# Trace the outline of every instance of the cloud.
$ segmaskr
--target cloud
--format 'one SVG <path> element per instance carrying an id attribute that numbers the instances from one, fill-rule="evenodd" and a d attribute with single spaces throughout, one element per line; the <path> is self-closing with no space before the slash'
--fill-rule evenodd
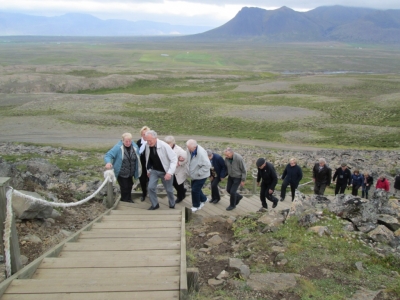
<path id="1" fill-rule="evenodd" d="M 67 13 L 86 13 L 104 19 L 123 19 L 133 21 L 146 20 L 171 23 L 172 24 L 193 25 L 218 26 L 223 24 L 233 18 L 243 6 L 254 7 L 258 7 L 266 9 L 275 9 L 283 6 L 281 0 L 269 0 L 271 1 L 259 0 L 246 1 L 244 0 L 184 0 L 145 0 L 141 1 L 123 0 L 118 0 L 114 1 L 108 0 L 14 0 L 12 1 L 3 1 L 1 11 L 8 11 L 19 12 L 29 14 L 51 16 L 61 15 Z M 400 9 L 400 1 L 396 0 L 323 0 L 318 1 L 314 0 L 307 0 L 303 1 L 293 0 L 287 0 L 284 5 L 298 11 L 306 11 L 320 6 L 339 5 L 358 7 L 366 7 L 382 9 Z"/>

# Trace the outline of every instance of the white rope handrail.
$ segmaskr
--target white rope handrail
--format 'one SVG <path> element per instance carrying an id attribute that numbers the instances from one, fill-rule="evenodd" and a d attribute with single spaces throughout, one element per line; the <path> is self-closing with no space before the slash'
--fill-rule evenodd
<path id="1" fill-rule="evenodd" d="M 104 177 L 105 179 L 99 188 L 91 195 L 80 201 L 71 203 L 48 202 L 48 201 L 30 196 L 22 193 L 10 187 L 6 194 L 7 201 L 6 218 L 4 225 L 4 234 L 3 238 L 5 251 L 5 260 L 6 272 L 7 278 L 12 275 L 11 264 L 10 244 L 11 230 L 11 224 L 13 216 L 12 203 L 12 195 L 14 194 L 22 198 L 35 202 L 39 202 L 45 205 L 56 207 L 72 207 L 77 206 L 83 204 L 87 202 L 96 196 L 103 188 L 108 182 L 112 182 L 114 184 L 116 181 L 115 175 L 113 170 L 108 170 L 104 172 Z"/>
<path id="2" fill-rule="evenodd" d="M 4 233 L 3 240 L 4 244 L 5 260 L 6 274 L 7 278 L 11 276 L 12 275 L 11 264 L 11 253 L 10 249 L 11 247 L 10 243 L 11 231 L 11 225 L 13 217 L 12 203 L 11 199 L 12 198 L 7 196 L 6 211 L 6 218 L 4 224 Z"/>

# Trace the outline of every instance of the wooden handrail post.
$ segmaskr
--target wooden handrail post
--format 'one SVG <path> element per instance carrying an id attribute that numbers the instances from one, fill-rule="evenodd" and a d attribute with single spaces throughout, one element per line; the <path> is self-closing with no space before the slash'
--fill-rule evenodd
<path id="1" fill-rule="evenodd" d="M 1 242 L 0 241 L 1 246 L 0 253 L 4 258 L 4 246 L 3 242 L 4 230 L 4 224 L 6 217 L 6 205 L 7 201 L 6 196 L 6 188 L 9 184 L 10 178 L 8 177 L 0 177 L 0 232 L 1 238 L 0 236 Z"/>
<path id="2" fill-rule="evenodd" d="M 12 217 L 11 228 L 10 244 L 11 266 L 11 270 L 12 274 L 17 272 L 23 267 L 20 260 L 20 256 L 19 241 L 16 228 L 15 217 Z M 6 188 L 9 184 L 10 178 L 8 177 L 0 177 L 0 229 L 1 239 L 2 243 L 1 252 L 4 258 L 4 244 L 3 240 L 4 232 L 4 224 L 6 217 L 7 204 L 6 193 Z"/>
<path id="3" fill-rule="evenodd" d="M 113 184 L 112 182 L 108 182 L 107 185 L 107 195 L 106 206 L 107 208 L 111 208 L 114 204 L 114 197 Z"/>
<path id="4" fill-rule="evenodd" d="M 257 185 L 256 178 L 253 177 L 253 185 L 252 194 L 255 195 L 256 193 Z"/>

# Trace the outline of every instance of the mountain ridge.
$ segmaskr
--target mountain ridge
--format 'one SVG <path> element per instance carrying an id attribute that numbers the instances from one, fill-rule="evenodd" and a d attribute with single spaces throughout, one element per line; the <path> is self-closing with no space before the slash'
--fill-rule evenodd
<path id="1" fill-rule="evenodd" d="M 269 10 L 253 7 L 243 7 L 235 17 L 220 27 L 195 35 L 199 39 L 225 39 L 260 38 L 270 42 L 319 42 L 328 41 L 374 43 L 400 43 L 400 10 L 381 10 L 365 8 L 344 7 L 336 5 L 319 7 L 307 12 L 297 12 L 285 6 L 274 10 Z"/>
<path id="2" fill-rule="evenodd" d="M 212 28 L 211 26 L 196 26 L 174 25 L 167 23 L 148 21 L 131 21 L 116 19 L 102 20 L 89 14 L 77 13 L 68 13 L 60 16 L 52 17 L 34 16 L 17 13 L 10 13 L 0 12 L 0 35 L 5 36 L 16 36 L 20 35 L 45 36 L 137 36 L 193 34 L 203 32 Z"/>

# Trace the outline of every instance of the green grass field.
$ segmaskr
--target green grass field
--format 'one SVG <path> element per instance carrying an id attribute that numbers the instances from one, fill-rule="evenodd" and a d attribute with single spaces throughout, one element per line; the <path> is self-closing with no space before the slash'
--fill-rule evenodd
<path id="1" fill-rule="evenodd" d="M 97 126 L 126 126 L 128 123 L 136 129 L 146 124 L 161 134 L 215 136 L 253 139 L 325 147 L 380 149 L 391 149 L 400 147 L 399 130 L 400 100 L 400 48 L 396 46 L 357 45 L 333 43 L 295 44 L 265 44 L 258 42 L 237 42 L 205 44 L 190 42 L 177 38 L 47 38 L 11 37 L 3 40 L 0 46 L 1 63 L 2 67 L 0 89 L 2 84 L 12 91 L 15 85 L 22 84 L 16 79 L 10 81 L 9 77 L 35 74 L 48 78 L 52 76 L 66 76 L 64 81 L 75 80 L 84 82 L 92 80 L 108 80 L 108 76 L 141 77 L 108 87 L 104 84 L 87 84 L 85 88 L 76 87 L 72 92 L 62 92 L 51 86 L 60 93 L 67 94 L 95 95 L 99 98 L 89 118 L 77 117 L 79 110 L 62 107 L 61 102 L 52 101 L 50 109 L 39 105 L 23 112 L 18 104 L 1 104 L 0 116 L 9 117 L 31 116 L 36 117 L 52 117 L 59 121 Z M 114 109 L 98 109 L 121 94 L 126 95 Z M 112 120 L 103 118 L 111 113 L 116 117 Z M 23 71 L 10 67 L 14 66 L 23 66 Z"/>

